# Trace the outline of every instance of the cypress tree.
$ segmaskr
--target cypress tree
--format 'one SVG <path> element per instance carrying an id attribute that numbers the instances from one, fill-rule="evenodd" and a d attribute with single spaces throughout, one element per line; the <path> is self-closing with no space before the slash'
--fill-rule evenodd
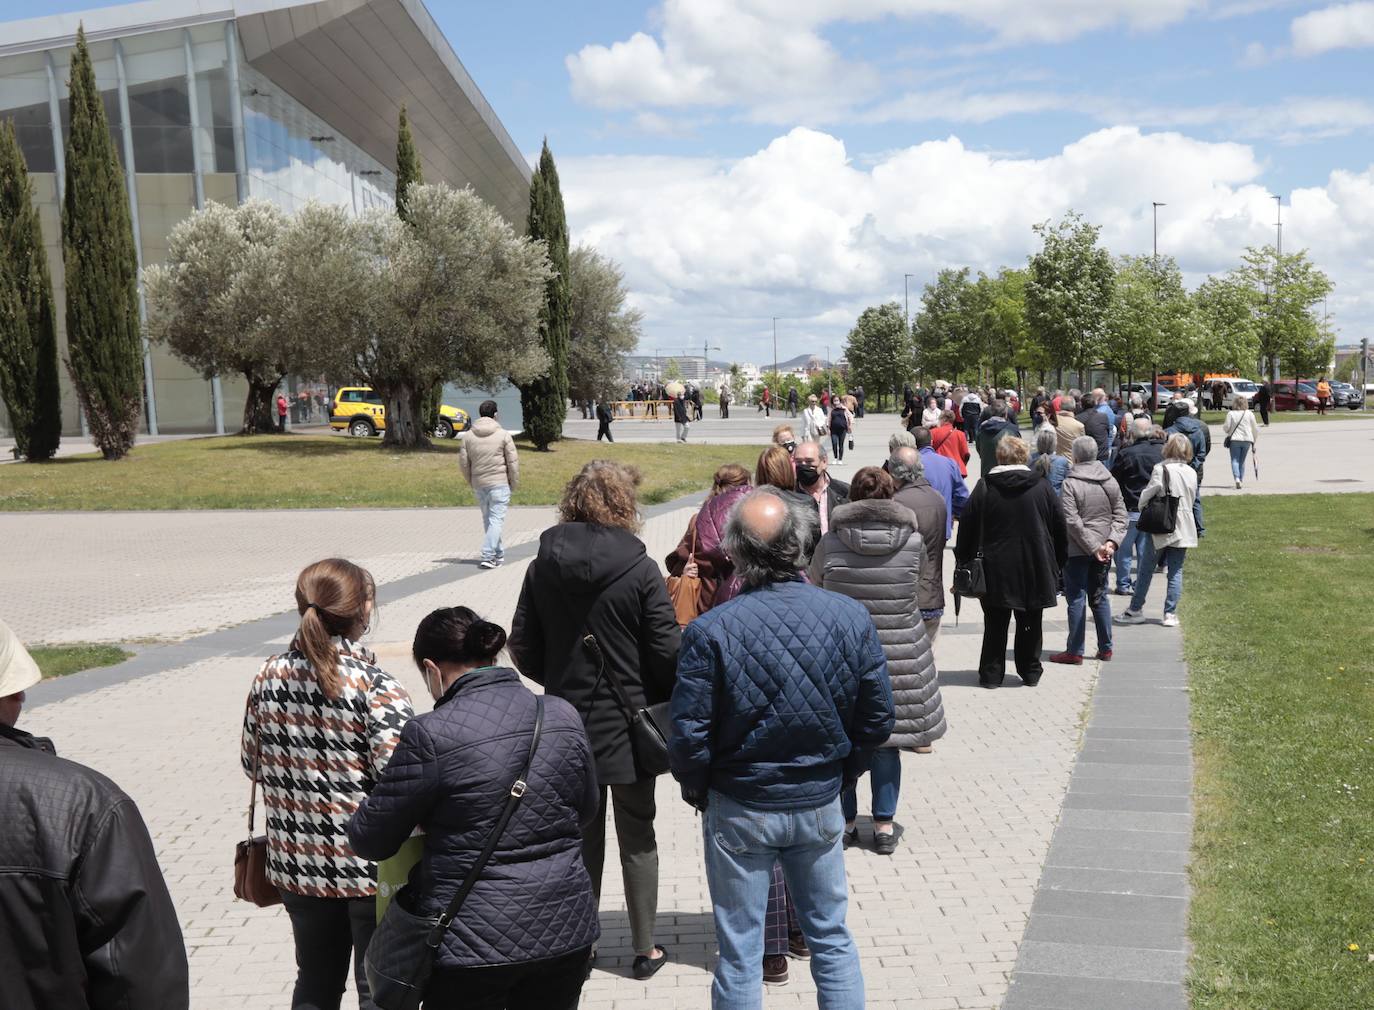
<path id="1" fill-rule="evenodd" d="M 143 399 L 142 352 L 137 281 L 137 263 L 125 185 L 94 73 L 83 29 L 79 29 L 70 75 L 70 132 L 66 152 L 66 185 L 62 212 L 68 348 L 68 366 L 94 442 L 108 461 L 124 458 L 135 441 Z"/>
<path id="2" fill-rule="evenodd" d="M 0 122 L 0 394 L 6 402 L 19 453 L 30 461 L 44 461 L 53 457 L 60 441 L 61 423 L 55 318 L 51 281 L 27 168 L 11 121 Z"/>
<path id="3" fill-rule="evenodd" d="M 397 214 L 403 221 L 410 223 L 410 215 L 405 196 L 412 185 L 423 185 L 422 167 L 409 124 L 406 108 L 403 103 L 399 116 L 396 162 L 397 163 L 395 193 Z M 422 394 L 421 405 L 421 416 L 428 431 L 433 432 L 437 426 L 442 395 L 443 383 L 439 381 Z"/>
<path id="4" fill-rule="evenodd" d="M 521 388 L 524 431 L 539 449 L 544 450 L 561 435 L 568 404 L 567 368 L 571 306 L 569 275 L 569 240 L 565 210 L 555 163 L 545 138 L 538 167 L 532 176 L 527 227 L 528 237 L 546 242 L 548 255 L 556 274 L 546 283 L 546 302 L 540 321 L 542 343 L 551 361 L 548 375 Z"/>

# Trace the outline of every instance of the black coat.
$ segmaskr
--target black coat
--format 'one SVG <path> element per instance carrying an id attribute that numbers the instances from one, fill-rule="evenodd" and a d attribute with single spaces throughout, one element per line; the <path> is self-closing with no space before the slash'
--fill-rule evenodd
<path id="1" fill-rule="evenodd" d="M 691 419 L 687 406 L 687 401 L 685 396 L 679 396 L 673 400 L 673 418 L 676 423 L 688 423 Z"/>
<path id="2" fill-rule="evenodd" d="M 1105 462 L 1109 458 L 1111 438 L 1111 423 L 1106 416 L 1094 406 L 1086 410 L 1080 410 L 1074 416 L 1084 426 L 1085 434 L 1093 438 L 1097 442 L 1098 448 L 1097 460 Z"/>
<path id="3" fill-rule="evenodd" d="M 999 468 L 977 484 L 961 517 L 955 553 L 957 563 L 969 561 L 981 548 L 987 587 L 984 603 L 995 608 L 1022 610 L 1045 609 L 1055 605 L 1060 572 L 1067 558 L 1067 530 L 1061 504 L 1049 482 L 1029 467 Z"/>
<path id="4" fill-rule="evenodd" d="M 628 784 L 641 779 L 630 744 L 627 718 L 582 640 L 587 633 L 594 634 L 609 669 L 618 675 L 634 707 L 668 701 L 674 684 L 680 631 L 658 564 L 647 557 L 643 542 L 626 530 L 575 522 L 559 524 L 541 534 L 539 552 L 527 571 L 513 622 L 510 649 L 519 671 L 555 696 L 567 699 L 581 714 L 594 751 L 598 780 L 603 784 Z"/>
<path id="5" fill-rule="evenodd" d="M 134 1008 L 185 1010 L 189 1004 L 188 965 L 181 930 L 146 827 L 133 801 L 110 780 L 89 768 L 54 756 L 46 742 L 9 727 L 0 725 L 0 1005 L 9 1010 L 96 1010 Z"/>
<path id="6" fill-rule="evenodd" d="M 1111 470 L 1121 489 L 1125 506 L 1129 512 L 1138 511 L 1139 496 L 1149 482 L 1154 466 L 1162 462 L 1163 441 L 1144 439 L 1120 448 Z"/>
<path id="7" fill-rule="evenodd" d="M 469 672 L 454 683 L 432 711 L 409 721 L 375 789 L 347 825 L 349 841 L 356 853 L 372 860 L 392 856 L 418 825 L 424 829 L 424 854 L 410 878 L 411 910 L 435 916 L 447 906 L 485 844 L 528 755 L 537 701 L 511 669 L 491 668 Z M 577 713 L 563 700 L 548 698 L 541 736 L 523 796 L 482 874 L 445 935 L 438 963 L 446 968 L 519 963 L 560 956 L 590 946 L 599 936 L 596 899 L 582 856 L 582 826 L 594 820 L 599 810 L 599 793 L 589 744 Z"/>

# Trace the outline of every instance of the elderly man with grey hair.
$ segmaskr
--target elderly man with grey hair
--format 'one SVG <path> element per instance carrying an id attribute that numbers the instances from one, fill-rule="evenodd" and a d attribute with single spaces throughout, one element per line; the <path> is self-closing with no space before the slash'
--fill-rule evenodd
<path id="1" fill-rule="evenodd" d="M 797 490 L 811 499 L 815 506 L 821 535 L 829 531 L 829 515 L 837 507 L 848 502 L 849 487 L 847 483 L 831 478 L 828 472 L 829 455 L 823 443 L 808 438 L 798 444 L 793 452 L 793 459 L 797 480 Z"/>
<path id="2" fill-rule="evenodd" d="M 697 618 L 685 630 L 671 706 L 670 763 L 686 800 L 702 812 L 706 867 L 720 952 L 712 990 L 713 1008 L 759 1007 L 761 998 L 766 903 L 774 863 L 780 861 L 803 934 L 812 952 L 811 967 L 820 1005 L 835 1010 L 862 1010 L 865 991 L 857 950 L 846 924 L 848 893 L 842 843 L 844 825 L 840 789 L 855 783 L 894 728 L 894 708 L 886 662 L 873 621 L 862 603 L 802 582 L 799 573 L 816 519 L 804 504 L 790 502 L 771 488 L 761 488 L 744 497 L 731 513 L 724 545 L 744 586 L 739 596 Z"/>
<path id="3" fill-rule="evenodd" d="M 945 606 L 943 560 L 949 533 L 949 504 L 944 495 L 927 480 L 921 454 L 913 447 L 897 447 L 888 459 L 887 467 L 898 488 L 893 500 L 915 513 L 917 531 L 921 536 L 925 552 L 919 580 L 917 602 L 929 638 L 933 643 L 938 633 Z M 943 457 L 936 457 L 944 463 L 951 462 Z M 917 747 L 918 752 L 930 749 Z"/>

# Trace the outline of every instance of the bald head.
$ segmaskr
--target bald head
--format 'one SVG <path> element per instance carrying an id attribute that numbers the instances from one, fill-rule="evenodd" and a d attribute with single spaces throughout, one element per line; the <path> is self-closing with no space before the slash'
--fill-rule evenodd
<path id="1" fill-rule="evenodd" d="M 745 532 L 767 543 L 773 541 L 781 530 L 787 514 L 787 507 L 778 496 L 768 494 L 756 494 L 747 496 L 738 509 L 737 520 Z"/>
<path id="2" fill-rule="evenodd" d="M 923 464 L 918 450 L 912 447 L 899 447 L 890 454 L 887 470 L 900 487 L 913 484 L 923 476 Z"/>
<path id="3" fill-rule="evenodd" d="M 819 521 L 818 512 L 806 503 L 786 498 L 774 487 L 761 487 L 743 497 L 731 512 L 724 539 L 725 552 L 733 560 L 736 573 L 745 587 L 754 587 L 796 579 L 798 570 L 809 562 L 809 555 Z"/>

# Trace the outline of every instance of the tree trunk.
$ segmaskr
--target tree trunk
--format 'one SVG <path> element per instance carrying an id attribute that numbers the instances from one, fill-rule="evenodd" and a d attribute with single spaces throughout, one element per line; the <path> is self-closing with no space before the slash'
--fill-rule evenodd
<path id="1" fill-rule="evenodd" d="M 249 374 L 244 374 L 249 386 L 245 403 L 240 434 L 249 435 L 273 432 L 276 428 L 276 416 L 274 400 L 274 394 L 281 380 L 281 376 L 271 379 L 261 379 Z"/>
<path id="2" fill-rule="evenodd" d="M 425 421 L 423 405 L 425 391 L 412 383 L 403 381 L 382 391 L 386 406 L 386 420 L 383 447 L 413 449 L 427 449 L 433 447 Z"/>

